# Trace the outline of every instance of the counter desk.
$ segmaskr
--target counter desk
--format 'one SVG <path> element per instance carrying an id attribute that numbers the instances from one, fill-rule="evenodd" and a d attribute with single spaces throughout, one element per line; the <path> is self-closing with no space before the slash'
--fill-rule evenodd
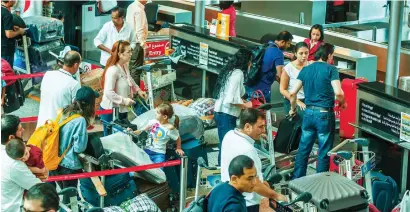
<path id="1" fill-rule="evenodd" d="M 353 125 L 357 128 L 355 134 L 358 137 L 362 137 L 363 132 L 373 135 L 381 139 L 397 145 L 404 150 L 403 151 L 401 177 L 401 195 L 406 191 L 409 153 L 410 147 L 410 93 L 388 85 L 378 82 L 358 83 L 357 103 L 356 108 L 356 124 Z"/>
<path id="2" fill-rule="evenodd" d="M 228 60 L 228 57 L 234 55 L 240 48 L 251 48 L 261 44 L 234 37 L 219 37 L 210 34 L 209 30 L 207 29 L 188 24 L 170 24 L 169 36 L 170 35 L 171 48 L 175 49 L 179 48 L 184 58 L 179 61 L 202 70 L 202 83 L 201 96 L 205 98 L 206 90 L 206 73 L 219 74 L 220 70 L 225 66 Z"/>

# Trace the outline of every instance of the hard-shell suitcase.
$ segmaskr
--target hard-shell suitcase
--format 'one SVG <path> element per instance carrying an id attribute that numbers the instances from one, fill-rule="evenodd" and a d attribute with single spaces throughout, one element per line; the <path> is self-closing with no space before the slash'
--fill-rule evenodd
<path id="1" fill-rule="evenodd" d="M 275 151 L 281 153 L 288 154 L 294 150 L 298 149 L 298 147 L 300 140 L 302 132 L 301 129 L 301 119 L 298 115 L 292 119 L 290 118 L 286 118 L 282 120 L 281 121 L 279 125 L 278 131 L 275 137 L 274 142 L 274 147 Z"/>
<path id="2" fill-rule="evenodd" d="M 363 187 L 348 179 L 336 173 L 330 172 L 324 172 L 296 179 L 289 182 L 289 188 L 298 194 L 305 192 L 308 192 L 312 194 L 312 198 L 311 202 L 317 207 L 318 211 L 325 212 L 336 211 L 340 212 L 345 211 L 368 212 L 368 199 L 369 197 L 366 191 Z"/>
<path id="3" fill-rule="evenodd" d="M 348 139 L 354 138 L 355 128 L 348 123 L 355 123 L 356 107 L 357 101 L 356 103 L 357 89 L 357 84 L 364 82 L 365 82 L 365 80 L 359 79 L 344 79 L 342 82 L 342 90 L 344 91 L 345 99 L 346 102 L 348 106 L 346 109 L 340 111 L 340 136 L 344 138 L 350 138 Z"/>
<path id="4" fill-rule="evenodd" d="M 29 37 L 35 42 L 37 43 L 41 43 L 56 40 L 58 40 L 64 37 L 64 27 L 63 22 L 57 19 L 48 17 L 40 16 L 31 16 L 23 18 L 23 19 L 29 29 L 28 32 Z"/>

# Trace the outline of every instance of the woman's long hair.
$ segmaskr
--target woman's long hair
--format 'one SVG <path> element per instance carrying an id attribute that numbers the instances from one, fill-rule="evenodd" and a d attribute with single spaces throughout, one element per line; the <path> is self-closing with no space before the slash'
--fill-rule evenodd
<path id="1" fill-rule="evenodd" d="M 63 110 L 63 115 L 66 119 L 67 118 L 75 114 L 81 115 L 81 116 L 85 118 L 87 125 L 88 126 L 89 126 L 93 123 L 95 116 L 95 98 L 92 98 L 92 101 L 89 103 L 79 101 L 75 100 L 71 105 L 66 106 Z"/>
<path id="2" fill-rule="evenodd" d="M 247 49 L 239 49 L 237 53 L 233 56 L 228 58 L 228 63 L 221 70 L 218 76 L 217 80 L 213 94 L 214 98 L 217 99 L 220 97 L 221 92 L 223 92 L 227 82 L 229 78 L 232 74 L 235 69 L 240 69 L 244 74 L 245 79 L 247 77 L 249 63 L 251 59 L 251 51 Z"/>
<path id="3" fill-rule="evenodd" d="M 131 45 L 130 44 L 128 41 L 124 41 L 120 40 L 120 41 L 115 42 L 113 46 L 111 51 L 111 55 L 108 60 L 104 69 L 104 71 L 101 80 L 101 85 L 102 89 L 104 89 L 105 77 L 106 72 L 108 69 L 110 67 L 116 64 L 119 60 L 119 53 L 124 53 L 126 47 Z"/>

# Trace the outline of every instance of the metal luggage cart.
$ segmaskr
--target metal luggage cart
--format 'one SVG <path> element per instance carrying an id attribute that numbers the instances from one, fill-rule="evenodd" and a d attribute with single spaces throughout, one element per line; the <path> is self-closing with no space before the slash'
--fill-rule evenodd
<path id="1" fill-rule="evenodd" d="M 267 153 L 261 150 L 257 150 L 259 154 L 269 159 L 271 165 L 275 168 L 274 173 L 279 173 L 283 175 L 293 172 L 297 150 L 293 151 L 287 155 L 283 154 L 278 156 L 276 152 L 275 154 L 273 132 L 274 130 L 273 123 L 277 121 L 276 113 L 272 113 L 270 109 L 276 108 L 280 108 L 284 105 L 281 103 L 268 103 L 260 106 L 258 109 L 265 111 L 266 117 L 266 126 L 267 138 L 266 142 L 268 143 L 269 148 L 269 152 Z M 317 158 L 317 154 L 313 154 L 313 152 L 318 152 L 313 150 L 309 158 L 308 164 L 315 162 Z"/>
<path id="2" fill-rule="evenodd" d="M 334 162 L 338 163 L 339 167 L 339 174 L 345 176 L 349 179 L 357 182 L 359 180 L 364 179 L 365 183 L 365 187 L 368 192 L 369 197 L 369 201 L 372 202 L 372 191 L 370 174 L 369 172 L 376 166 L 375 157 L 375 153 L 368 150 L 369 142 L 367 139 L 361 138 L 354 139 L 347 139 L 332 149 L 328 154 L 328 156 L 335 156 Z M 348 143 L 356 143 L 362 146 L 362 151 L 337 151 L 341 148 Z"/>

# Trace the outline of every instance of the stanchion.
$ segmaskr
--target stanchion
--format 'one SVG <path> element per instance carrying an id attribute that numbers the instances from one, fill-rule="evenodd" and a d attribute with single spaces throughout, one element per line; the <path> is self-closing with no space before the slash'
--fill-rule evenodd
<path id="1" fill-rule="evenodd" d="M 180 179 L 180 196 L 179 200 L 180 202 L 179 207 L 179 211 L 182 212 L 185 207 L 186 202 L 186 198 L 187 180 L 187 170 L 188 158 L 185 156 L 181 157 L 181 158 Z"/>
<path id="2" fill-rule="evenodd" d="M 100 207 L 103 208 L 104 208 L 104 199 L 105 197 L 104 196 L 100 196 Z M 105 176 L 102 176 L 101 179 L 101 183 L 105 189 Z"/>

